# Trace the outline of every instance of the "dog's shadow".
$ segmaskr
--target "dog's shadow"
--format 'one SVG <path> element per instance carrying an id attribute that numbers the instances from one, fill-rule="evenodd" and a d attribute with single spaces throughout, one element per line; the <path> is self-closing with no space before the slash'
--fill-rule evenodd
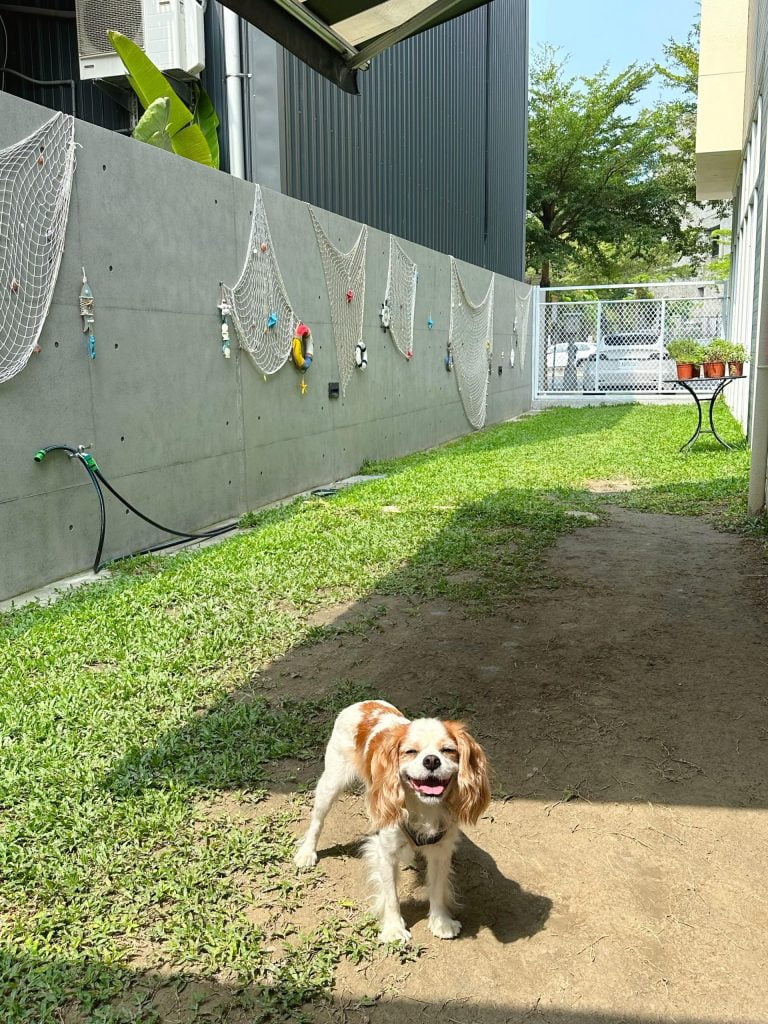
<path id="1" fill-rule="evenodd" d="M 453 882 L 456 895 L 456 917 L 463 923 L 460 936 L 475 937 L 482 928 L 489 928 L 498 942 L 507 943 L 530 937 L 543 929 L 553 906 L 552 902 L 548 897 L 524 890 L 519 884 L 502 873 L 491 855 L 463 835 L 454 858 Z"/>
<path id="2" fill-rule="evenodd" d="M 489 928 L 498 942 L 506 944 L 532 936 L 543 929 L 553 906 L 549 897 L 526 891 L 516 882 L 502 874 L 493 858 L 489 854 L 463 835 L 454 856 L 453 882 L 456 894 L 456 915 L 463 925 L 459 938 L 474 937 L 484 928 Z M 427 917 L 428 909 L 426 899 L 409 897 L 405 891 L 413 881 L 424 882 L 423 862 L 418 858 L 416 868 L 416 880 L 409 869 L 402 873 L 399 887 L 401 894 L 401 912 L 408 928 Z M 363 841 L 354 841 L 327 848 L 319 853 L 320 859 L 342 856 L 360 858 Z"/>

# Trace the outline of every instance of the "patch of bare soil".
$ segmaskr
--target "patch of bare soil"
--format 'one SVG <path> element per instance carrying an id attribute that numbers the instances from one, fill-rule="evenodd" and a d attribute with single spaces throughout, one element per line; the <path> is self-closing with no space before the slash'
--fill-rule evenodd
<path id="1" fill-rule="evenodd" d="M 376 625 L 295 652 L 263 673 L 262 684 L 300 696 L 321 696 L 341 680 L 366 681 L 379 695 L 415 713 L 463 715 L 486 747 L 496 774 L 491 812 L 467 836 L 457 855 L 456 882 L 464 930 L 454 942 L 430 936 L 419 875 L 406 870 L 401 881 L 405 917 L 424 953 L 413 963 L 400 964 L 392 956 L 359 968 L 346 964 L 340 969 L 334 1005 L 316 1010 L 316 1020 L 473 1024 L 542 1020 L 562 1024 L 676 1021 L 705 1023 L 768 1021 L 768 894 L 764 882 L 768 853 L 768 620 L 757 588 L 765 589 L 765 564 L 749 541 L 716 532 L 702 520 L 614 511 L 609 524 L 569 534 L 551 553 L 549 571 L 564 581 L 557 591 L 541 591 L 488 619 L 454 605 L 372 597 L 358 605 L 361 618 L 384 604 Z M 366 901 L 366 883 L 355 845 L 366 828 L 361 799 L 350 794 L 333 809 L 321 841 L 320 879 L 299 916 L 310 918 L 331 900 Z M 299 767 L 302 780 L 317 778 L 320 762 Z"/>

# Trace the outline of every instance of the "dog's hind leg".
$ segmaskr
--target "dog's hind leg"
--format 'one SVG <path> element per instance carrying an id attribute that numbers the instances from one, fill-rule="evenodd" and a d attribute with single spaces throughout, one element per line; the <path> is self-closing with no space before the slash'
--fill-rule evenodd
<path id="1" fill-rule="evenodd" d="M 326 767 L 317 784 L 309 828 L 294 856 L 296 866 L 303 869 L 312 869 L 317 863 L 316 848 L 325 819 L 332 805 L 345 789 L 355 780 L 356 776 L 344 759 L 335 757 L 326 753 Z"/>

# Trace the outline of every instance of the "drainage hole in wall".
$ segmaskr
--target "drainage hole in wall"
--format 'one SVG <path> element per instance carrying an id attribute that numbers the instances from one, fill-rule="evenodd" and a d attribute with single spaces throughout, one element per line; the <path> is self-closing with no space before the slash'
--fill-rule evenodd
<path id="1" fill-rule="evenodd" d="M 57 341 L 54 342 L 54 347 L 57 348 L 59 347 L 59 342 Z"/>
<path id="2" fill-rule="evenodd" d="M 108 165 L 104 164 L 102 166 L 103 171 L 106 171 Z"/>
<path id="3" fill-rule="evenodd" d="M 121 442 L 124 442 L 125 440 L 125 436 L 121 436 L 120 438 Z"/>
<path id="4" fill-rule="evenodd" d="M 108 269 L 110 273 L 111 272 L 113 271 L 113 266 L 111 265 L 109 265 Z"/>
<path id="5" fill-rule="evenodd" d="M 232 482 L 230 479 L 228 482 L 229 487 L 230 485 L 231 487 Z"/>
<path id="6" fill-rule="evenodd" d="M 119 345 L 118 343 L 115 343 L 114 346 L 115 349 L 118 349 Z"/>
<path id="7" fill-rule="evenodd" d="M 72 531 L 73 529 L 73 524 L 69 524 L 69 531 Z"/>
<path id="8" fill-rule="evenodd" d="M 218 199 L 214 199 L 214 204 L 217 205 L 218 205 Z"/>
<path id="9" fill-rule="evenodd" d="M 229 421 L 226 421 L 225 425 L 228 426 L 229 426 Z"/>
<path id="10" fill-rule="evenodd" d="M 125 514 L 128 515 L 130 514 L 130 510 L 129 509 L 125 509 Z"/>

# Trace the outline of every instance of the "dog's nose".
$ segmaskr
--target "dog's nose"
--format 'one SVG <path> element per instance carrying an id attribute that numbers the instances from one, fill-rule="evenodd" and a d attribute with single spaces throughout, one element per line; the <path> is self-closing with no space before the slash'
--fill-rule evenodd
<path id="1" fill-rule="evenodd" d="M 439 757 L 435 755 L 428 755 L 423 758 L 423 766 L 429 771 L 436 771 L 440 766 L 441 762 Z"/>

